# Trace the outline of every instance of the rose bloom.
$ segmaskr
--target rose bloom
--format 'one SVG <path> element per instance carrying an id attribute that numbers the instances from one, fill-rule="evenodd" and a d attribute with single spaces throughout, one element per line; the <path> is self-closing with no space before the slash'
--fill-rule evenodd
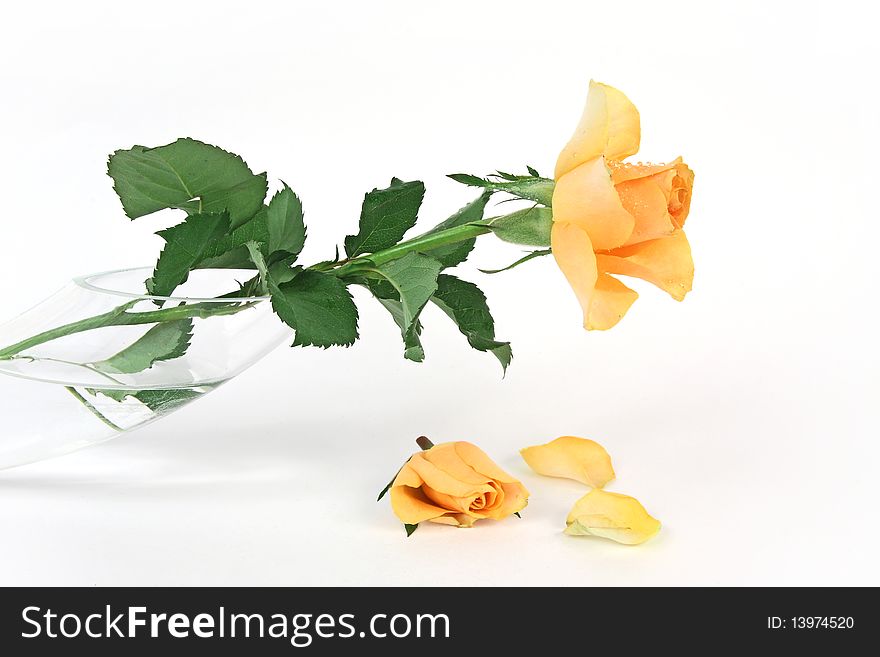
<path id="1" fill-rule="evenodd" d="M 622 161 L 638 151 L 640 139 L 640 118 L 636 108 L 623 93 L 607 85 L 591 82 L 585 110 L 575 133 L 558 158 L 555 175 L 557 181 L 552 201 L 553 217 L 551 244 L 554 257 L 576 294 L 583 310 L 585 329 L 609 329 L 620 320 L 639 295 L 611 274 L 637 277 L 655 284 L 679 301 L 691 290 L 694 270 L 690 247 L 683 229 L 689 210 L 694 174 L 679 158 L 666 164 L 630 164 Z"/>
<path id="2" fill-rule="evenodd" d="M 478 520 L 487 518 L 498 520 L 520 511 L 527 505 L 529 493 L 521 483 L 496 465 L 481 449 L 468 442 L 452 442 L 435 445 L 429 450 L 414 454 L 397 475 L 390 490 L 392 510 L 402 522 L 413 525 L 427 521 L 469 528 Z"/>

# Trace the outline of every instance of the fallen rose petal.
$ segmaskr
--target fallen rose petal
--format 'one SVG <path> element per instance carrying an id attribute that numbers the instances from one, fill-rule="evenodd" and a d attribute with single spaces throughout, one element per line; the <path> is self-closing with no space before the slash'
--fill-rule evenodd
<path id="1" fill-rule="evenodd" d="M 636 499 L 625 495 L 605 491 L 601 489 L 594 489 L 581 498 L 574 506 L 567 519 L 565 533 L 574 536 L 590 535 L 609 539 L 620 543 L 632 545 L 643 543 L 659 532 L 662 524 L 650 515 Z"/>
<path id="2" fill-rule="evenodd" d="M 565 478 L 576 480 L 595 488 L 601 488 L 614 479 L 615 475 L 609 453 L 598 443 L 589 439 L 571 436 L 562 436 L 546 444 L 524 448 L 520 452 L 523 458 L 532 470 L 541 475 Z"/>

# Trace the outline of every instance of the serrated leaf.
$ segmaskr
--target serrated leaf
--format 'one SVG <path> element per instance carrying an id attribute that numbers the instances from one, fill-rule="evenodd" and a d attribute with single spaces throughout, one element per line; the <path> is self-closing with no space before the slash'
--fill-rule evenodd
<path id="1" fill-rule="evenodd" d="M 428 235 L 451 228 L 482 220 L 485 209 L 491 197 L 492 192 L 485 192 L 476 199 L 460 209 L 447 219 L 436 226 L 425 234 Z M 438 260 L 445 268 L 457 266 L 466 259 L 475 246 L 476 238 L 471 239 L 425 251 L 426 254 Z"/>
<path id="2" fill-rule="evenodd" d="M 416 223 L 418 212 L 425 193 L 424 184 L 420 181 L 404 182 L 394 177 L 389 187 L 384 189 L 375 189 L 366 195 L 363 203 L 358 234 L 346 236 L 344 243 L 346 253 L 350 258 L 365 253 L 372 253 L 392 246 L 398 243 L 406 232 Z"/>
<path id="3" fill-rule="evenodd" d="M 422 326 L 418 318 L 407 327 L 404 310 L 397 291 L 387 280 L 364 279 L 360 284 L 367 288 L 389 313 L 400 330 L 404 345 L 404 358 L 416 362 L 423 362 L 425 355 L 420 339 L 420 335 L 422 331 Z"/>
<path id="4" fill-rule="evenodd" d="M 535 206 L 494 218 L 487 222 L 488 226 L 499 239 L 506 242 L 521 245 L 539 247 L 549 247 L 552 225 L 552 210 L 546 207 Z"/>
<path id="5" fill-rule="evenodd" d="M 505 371 L 511 362 L 512 352 L 508 342 L 500 342 L 495 339 L 494 321 L 488 307 L 485 296 L 476 285 L 447 274 L 441 274 L 438 278 L 438 287 L 431 300 L 447 314 L 457 325 L 472 347 L 478 350 L 491 352 L 499 361 Z"/>
<path id="6" fill-rule="evenodd" d="M 184 222 L 157 233 L 166 241 L 166 245 L 160 256 L 148 285 L 150 293 L 157 296 L 169 296 L 181 284 L 187 280 L 189 272 L 201 261 L 206 250 L 213 240 L 221 238 L 229 229 L 229 218 L 227 212 L 218 213 L 189 215 Z"/>
<path id="7" fill-rule="evenodd" d="M 130 374 L 148 370 L 155 362 L 171 360 L 183 356 L 188 348 L 192 334 L 193 323 L 191 319 L 186 319 L 160 323 L 151 328 L 139 339 L 110 358 L 91 364 L 101 372 Z"/>
<path id="8" fill-rule="evenodd" d="M 116 151 L 109 159 L 108 172 L 114 181 L 114 188 L 128 217 L 134 219 L 167 208 L 179 208 L 194 214 L 228 212 L 232 229 L 238 227 L 256 214 L 263 202 L 267 189 L 266 174 L 255 175 L 240 157 L 217 147 L 187 137 L 164 146 L 153 148 L 135 146 L 128 150 Z"/>
<path id="9" fill-rule="evenodd" d="M 441 263 L 433 258 L 416 252 L 411 252 L 401 258 L 370 269 L 370 271 L 378 273 L 394 287 L 402 306 L 403 316 L 403 324 L 408 331 L 422 309 L 437 289 L 437 279 L 442 267 Z"/>
<path id="10" fill-rule="evenodd" d="M 266 221 L 268 232 L 268 253 L 274 258 L 276 254 L 282 254 L 282 257 L 295 259 L 301 251 L 304 245 L 306 234 L 301 201 L 295 193 L 285 184 L 283 189 L 273 196 L 268 206 Z"/>
<path id="11" fill-rule="evenodd" d="M 159 389 L 137 390 L 119 390 L 99 389 L 95 390 L 89 389 L 90 394 L 99 393 L 118 402 L 130 397 L 138 400 L 156 414 L 167 413 L 204 394 L 191 389 Z"/>
<path id="12" fill-rule="evenodd" d="M 273 309 L 281 319 L 295 330 L 295 339 L 292 346 L 317 346 L 325 348 L 335 345 L 350 346 L 358 338 L 357 325 L 358 316 L 356 306 L 343 281 L 332 275 L 310 270 L 298 271 L 287 281 L 280 280 L 278 267 L 269 270 L 268 283 Z"/>
<path id="13" fill-rule="evenodd" d="M 245 245 L 249 242 L 255 242 L 260 244 L 264 258 L 269 258 L 268 247 L 269 235 L 267 223 L 266 209 L 265 205 L 255 216 L 231 232 L 207 245 L 201 259 L 197 264 L 195 268 L 255 269 L 254 264 Z"/>

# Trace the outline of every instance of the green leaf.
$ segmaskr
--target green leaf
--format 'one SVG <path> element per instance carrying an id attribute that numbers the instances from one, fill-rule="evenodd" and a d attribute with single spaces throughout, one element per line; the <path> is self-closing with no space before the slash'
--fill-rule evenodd
<path id="1" fill-rule="evenodd" d="M 409 537 L 417 530 L 419 525 L 417 524 L 404 524 L 405 532 L 406 530 L 407 537 Z"/>
<path id="2" fill-rule="evenodd" d="M 266 262 L 260 249 L 261 245 L 255 242 L 247 242 L 245 246 L 253 263 L 256 267 L 259 273 L 260 285 L 260 294 L 266 294 L 266 283 L 268 276 L 268 268 Z"/>
<path id="3" fill-rule="evenodd" d="M 227 212 L 191 215 L 182 223 L 157 233 L 166 241 L 166 245 L 158 260 L 153 275 L 148 284 L 148 289 L 153 296 L 169 296 L 181 284 L 187 280 L 189 272 L 202 258 L 211 241 L 222 237 L 229 229 L 229 218 Z"/>
<path id="4" fill-rule="evenodd" d="M 132 390 L 88 389 L 91 394 L 99 393 L 118 402 L 122 402 L 126 398 L 130 397 L 138 400 L 156 414 L 167 413 L 204 394 L 191 389 L 164 389 Z"/>
<path id="5" fill-rule="evenodd" d="M 367 270 L 378 273 L 393 286 L 397 293 L 402 306 L 403 318 L 403 325 L 407 332 L 425 305 L 437 289 L 437 279 L 442 267 L 441 263 L 433 258 L 416 252 L 411 252 L 401 258 Z"/>
<path id="6" fill-rule="evenodd" d="M 346 237 L 344 242 L 346 254 L 351 258 L 364 253 L 370 253 L 390 247 L 398 243 L 406 232 L 416 223 L 418 211 L 425 193 L 424 183 L 417 181 L 405 182 L 393 177 L 390 187 L 381 190 L 375 189 L 366 195 L 363 203 L 358 233 Z"/>
<path id="7" fill-rule="evenodd" d="M 532 167 L 527 165 L 527 170 L 531 176 L 537 178 L 541 177 L 540 175 L 536 169 Z"/>
<path id="8" fill-rule="evenodd" d="M 293 346 L 317 346 L 325 348 L 335 345 L 350 346 L 358 338 L 357 325 L 358 316 L 356 306 L 343 281 L 332 275 L 310 270 L 303 270 L 293 273 L 289 280 L 285 280 L 293 270 L 286 267 L 273 267 L 269 269 L 268 283 L 272 306 L 277 315 L 296 332 Z"/>
<path id="9" fill-rule="evenodd" d="M 283 189 L 273 196 L 268 206 L 266 221 L 268 232 L 268 252 L 273 258 L 276 253 L 282 254 L 286 258 L 296 259 L 304 245 L 306 233 L 301 202 L 295 193 L 285 184 Z"/>
<path id="10" fill-rule="evenodd" d="M 195 268 L 214 268 L 253 269 L 255 266 L 245 245 L 249 242 L 255 242 L 261 245 L 261 250 L 265 259 L 269 256 L 268 250 L 269 234 L 267 223 L 267 208 L 263 207 L 254 217 L 228 234 L 211 242 L 206 247 L 201 259 L 197 264 Z"/>
<path id="11" fill-rule="evenodd" d="M 184 319 L 156 324 L 136 341 L 110 358 L 91 364 L 97 369 L 104 372 L 129 374 L 148 370 L 155 362 L 171 360 L 183 356 L 188 348 L 192 334 L 193 323 L 191 319 Z"/>
<path id="12" fill-rule="evenodd" d="M 494 320 L 491 315 L 484 294 L 476 285 L 447 274 L 441 274 L 438 278 L 438 288 L 431 300 L 458 325 L 460 331 L 466 336 L 470 345 L 477 350 L 490 352 L 499 360 L 505 372 L 512 359 L 512 353 L 509 343 L 495 340 Z"/>
<path id="13" fill-rule="evenodd" d="M 480 272 L 487 274 L 495 274 L 507 271 L 533 259 L 542 256 L 549 255 L 553 252 L 549 249 L 544 249 L 531 252 L 507 266 L 499 269 L 490 270 L 484 269 L 479 269 Z"/>
<path id="14" fill-rule="evenodd" d="M 452 174 L 447 176 L 465 185 L 479 187 L 494 192 L 501 191 L 523 199 L 530 200 L 548 207 L 552 207 L 552 198 L 555 187 L 555 180 L 530 176 L 516 176 L 512 174 L 499 173 L 497 177 L 502 180 L 494 180 L 490 178 L 481 178 L 468 174 Z"/>
<path id="15" fill-rule="evenodd" d="M 491 192 L 486 192 L 426 233 L 428 235 L 444 230 L 482 220 L 485 209 L 492 194 Z M 441 262 L 444 268 L 456 266 L 466 259 L 474 247 L 477 239 L 473 238 L 462 242 L 446 245 L 426 251 L 425 253 Z"/>
<path id="16" fill-rule="evenodd" d="M 534 206 L 505 215 L 490 219 L 486 223 L 496 236 L 502 240 L 511 243 L 528 246 L 541 247 L 549 247 L 551 242 L 552 216 L 552 209 L 545 207 Z"/>
<path id="17" fill-rule="evenodd" d="M 193 139 L 185 138 L 157 148 L 134 147 L 129 150 L 116 151 L 109 159 L 108 172 L 114 181 L 114 188 L 128 217 L 134 219 L 167 208 L 179 208 L 191 213 L 211 213 L 228 212 L 232 229 L 238 227 L 257 213 L 263 202 L 267 189 L 266 174 L 255 175 L 240 157 L 216 147 Z"/>
<path id="18" fill-rule="evenodd" d="M 401 335 L 404 342 L 404 358 L 416 362 L 422 362 L 425 357 L 425 352 L 420 340 L 420 335 L 423 327 L 417 318 L 413 323 L 407 324 L 402 303 L 398 300 L 376 296 L 377 299 L 383 307 L 387 309 L 401 331 Z"/>
<path id="19" fill-rule="evenodd" d="M 421 322 L 417 319 L 407 326 L 403 305 L 395 288 L 386 280 L 378 280 L 364 279 L 360 284 L 367 288 L 388 312 L 400 330 L 405 347 L 404 358 L 416 362 L 423 362 L 425 355 L 420 339 L 422 328 Z"/>
<path id="20" fill-rule="evenodd" d="M 489 181 L 471 174 L 458 173 L 456 174 L 449 174 L 448 177 L 457 182 L 470 186 L 483 187 L 487 186 Z"/>

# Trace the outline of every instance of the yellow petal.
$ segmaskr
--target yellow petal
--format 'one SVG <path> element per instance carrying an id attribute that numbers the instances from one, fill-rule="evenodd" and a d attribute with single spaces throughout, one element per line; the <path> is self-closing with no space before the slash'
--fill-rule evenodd
<path id="1" fill-rule="evenodd" d="M 481 472 L 460 455 L 460 442 L 449 442 L 436 445 L 429 450 L 422 452 L 421 456 L 442 471 L 460 482 L 476 485 L 487 484 L 493 477 L 489 472 Z M 474 445 L 474 449 L 479 450 Z M 446 490 L 443 492 L 452 492 Z"/>
<path id="2" fill-rule="evenodd" d="M 624 245 L 642 242 L 670 235 L 678 228 L 669 211 L 669 202 L 672 192 L 673 181 L 676 175 L 672 169 L 648 177 L 638 178 L 617 184 L 615 188 L 623 206 L 635 219 L 634 230 Z"/>
<path id="3" fill-rule="evenodd" d="M 466 528 L 472 527 L 478 518 L 473 517 L 465 514 L 451 514 L 430 519 L 430 522 Z"/>
<path id="4" fill-rule="evenodd" d="M 523 484 L 519 482 L 513 483 L 501 483 L 505 495 L 504 501 L 494 513 L 492 517 L 499 519 L 509 516 L 522 510 L 528 505 L 528 501 L 530 494 Z"/>
<path id="5" fill-rule="evenodd" d="M 659 521 L 649 515 L 642 505 L 634 498 L 624 495 L 607 492 L 601 489 L 594 489 L 583 497 L 575 504 L 566 521 L 567 525 L 564 533 L 577 536 L 584 535 L 597 536 L 632 545 L 642 543 L 654 536 L 660 529 L 661 525 Z"/>
<path id="6" fill-rule="evenodd" d="M 393 512 L 401 521 L 407 524 L 415 524 L 447 514 L 449 510 L 433 504 L 425 495 L 421 489 L 402 485 L 392 487 L 389 494 Z"/>
<path id="7" fill-rule="evenodd" d="M 651 163 L 645 164 L 640 163 L 635 164 L 616 161 L 609 164 L 612 175 L 612 179 L 615 185 L 632 180 L 651 176 L 660 173 L 674 169 L 682 164 L 682 158 L 679 157 L 669 162 L 656 164 Z"/>
<path id="8" fill-rule="evenodd" d="M 598 276 L 598 272 L 595 255 L 588 234 L 576 225 L 563 223 L 554 221 L 551 231 L 551 246 L 554 257 L 557 264 L 575 293 L 583 311 L 584 321 L 584 326 L 587 326 L 593 294 Z"/>
<path id="9" fill-rule="evenodd" d="M 682 228 L 689 213 L 694 181 L 694 173 L 688 166 L 678 161 L 675 167 L 676 175 L 673 181 L 673 187 L 670 200 L 670 212 L 674 221 L 678 228 Z"/>
<path id="10" fill-rule="evenodd" d="M 532 470 L 541 475 L 574 479 L 595 488 L 602 488 L 615 477 L 610 457 L 606 450 L 598 443 L 589 439 L 571 436 L 562 436 L 546 444 L 528 447 L 520 451 L 523 458 Z"/>
<path id="11" fill-rule="evenodd" d="M 638 297 L 637 293 L 618 280 L 604 273 L 599 273 L 585 324 L 586 330 L 607 330 L 616 325 L 625 314 Z"/>
<path id="12" fill-rule="evenodd" d="M 638 152 L 640 137 L 640 120 L 638 111 L 632 103 L 622 92 L 610 86 L 591 81 L 585 107 L 580 121 L 573 135 L 558 157 L 555 174 L 557 179 L 578 166 L 601 155 L 613 160 L 621 160 Z"/>
<path id="13" fill-rule="evenodd" d="M 463 481 L 443 470 L 426 458 L 425 452 L 413 454 L 407 465 L 418 474 L 424 483 L 424 486 L 456 498 L 464 498 L 476 495 L 486 490 L 486 480 L 479 477 L 477 482 L 472 479 Z M 471 470 L 471 477 L 475 474 Z"/>
<path id="14" fill-rule="evenodd" d="M 478 473 L 490 479 L 505 483 L 520 483 L 516 479 L 503 470 L 493 462 L 487 454 L 477 446 L 465 441 L 459 441 L 452 444 L 456 453 L 462 460 L 465 463 Z"/>
<path id="15" fill-rule="evenodd" d="M 689 243 L 683 230 L 677 230 L 670 236 L 615 249 L 605 254 L 597 254 L 597 265 L 601 272 L 637 277 L 652 283 L 667 292 L 675 299 L 681 301 L 692 288 L 694 273 L 694 266 Z"/>
<path id="16" fill-rule="evenodd" d="M 552 200 L 553 221 L 579 225 L 589 236 L 595 250 L 607 250 L 623 245 L 632 235 L 636 222 L 635 218 L 624 206 L 611 178 L 611 173 L 602 157 L 584 163 L 559 178 L 555 187 Z"/>

